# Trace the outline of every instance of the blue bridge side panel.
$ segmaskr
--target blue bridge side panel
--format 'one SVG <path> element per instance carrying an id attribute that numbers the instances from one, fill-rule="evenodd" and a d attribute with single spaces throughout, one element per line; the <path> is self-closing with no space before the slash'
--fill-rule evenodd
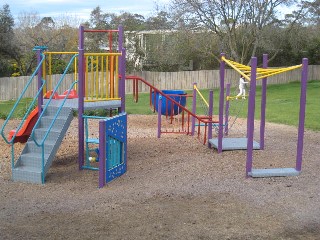
<path id="1" fill-rule="evenodd" d="M 106 181 L 107 183 L 120 176 L 126 172 L 127 168 L 127 115 L 128 114 L 124 113 L 109 119 L 105 121 L 106 125 Z"/>

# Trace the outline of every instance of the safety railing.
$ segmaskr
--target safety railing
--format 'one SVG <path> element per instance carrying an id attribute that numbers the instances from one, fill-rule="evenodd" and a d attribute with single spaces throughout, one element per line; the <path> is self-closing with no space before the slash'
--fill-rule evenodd
<path id="1" fill-rule="evenodd" d="M 46 111 L 52 100 L 60 85 L 64 79 L 71 65 L 75 60 L 78 55 L 79 54 L 75 54 L 70 60 L 61 77 L 57 84 L 53 90 L 51 95 L 43 108 L 43 109 L 31 133 L 30 137 L 38 147 L 41 147 L 42 151 L 42 161 L 41 165 L 42 171 L 44 173 L 44 144 L 53 126 L 67 99 L 70 94 L 71 91 L 77 83 L 78 81 L 73 82 L 70 86 L 67 93 L 60 104 L 56 113 L 44 135 L 42 139 L 38 140 L 35 139 L 35 129 L 39 126 L 40 122 Z M 42 182 L 44 183 L 45 174 L 43 174 L 42 175 Z"/>
<path id="2" fill-rule="evenodd" d="M 9 120 L 11 120 L 17 108 L 24 96 L 27 90 L 32 86 L 31 84 L 33 81 L 36 75 L 39 71 L 41 67 L 41 66 L 45 59 L 45 55 L 41 53 L 40 57 L 41 57 L 40 63 L 38 65 L 29 79 L 26 85 L 18 98 L 15 103 L 12 109 L 8 115 L 1 129 L 1 135 L 4 140 L 7 144 L 10 144 L 12 148 L 11 153 L 11 160 L 12 170 L 14 167 L 14 142 L 17 134 L 21 128 L 27 117 L 34 108 L 36 101 L 41 93 L 42 93 L 45 83 L 45 82 L 42 78 L 42 83 L 40 87 L 34 97 L 30 103 L 28 108 L 27 110 L 14 133 L 11 138 L 10 140 L 9 137 L 5 136 L 5 130 Z"/>
<path id="3" fill-rule="evenodd" d="M 212 120 L 212 116 L 202 117 L 197 115 L 182 105 L 178 102 L 174 100 L 170 94 L 166 94 L 152 85 L 142 78 L 138 76 L 126 76 L 126 80 L 129 80 L 133 82 L 132 87 L 133 85 L 133 98 L 135 102 L 138 102 L 139 96 L 139 82 L 140 82 L 146 85 L 150 88 L 150 97 L 149 101 L 150 107 L 155 113 L 156 109 L 156 103 L 158 102 L 159 105 L 157 110 L 158 114 L 158 138 L 161 134 L 170 133 L 178 133 L 190 135 L 197 135 L 199 141 L 206 145 L 208 137 L 212 135 L 212 127 L 216 122 Z M 165 110 L 165 120 L 171 124 L 178 124 L 175 131 L 167 129 L 163 130 L 162 125 L 163 122 L 161 118 L 161 106 L 159 102 L 164 100 L 168 102 L 167 106 L 177 106 L 179 113 L 180 119 L 176 121 L 177 118 L 173 109 L 173 108 Z M 160 101 L 157 101 L 157 96 L 158 96 Z"/>
<path id="4" fill-rule="evenodd" d="M 119 71 L 119 56 L 121 56 L 121 53 L 115 52 L 116 53 L 109 52 L 107 53 L 84 53 L 84 75 L 85 79 L 84 86 L 84 101 L 89 102 L 95 101 L 116 100 L 120 100 L 119 91 L 119 77 L 118 79 Z M 47 83 L 46 87 L 43 91 L 49 91 L 53 89 L 56 84 L 53 79 L 54 71 L 55 59 L 62 58 L 66 59 L 70 55 L 71 57 L 78 52 L 44 52 L 47 56 L 47 61 L 43 65 L 43 75 L 46 80 L 47 78 Z M 78 78 L 78 56 L 74 60 L 72 69 L 70 65 L 68 72 L 73 75 L 73 82 Z M 74 87 L 75 91 L 78 89 L 77 83 Z"/>
<path id="5" fill-rule="evenodd" d="M 119 56 L 121 56 L 121 53 L 85 53 L 85 72 L 84 101 L 90 101 L 113 100 L 120 100 L 119 93 Z"/>

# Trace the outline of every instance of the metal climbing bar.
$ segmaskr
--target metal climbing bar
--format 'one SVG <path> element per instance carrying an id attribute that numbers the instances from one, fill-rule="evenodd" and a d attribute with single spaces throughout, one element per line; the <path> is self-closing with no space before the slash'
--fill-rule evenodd
<path id="1" fill-rule="evenodd" d="M 207 107 L 209 107 L 209 105 L 205 98 L 204 98 L 202 94 L 197 87 L 196 83 L 195 85 L 194 83 L 194 88 L 197 92 Z"/>
<path id="2" fill-rule="evenodd" d="M 257 75 L 256 80 L 264 79 L 264 78 L 289 71 L 291 71 L 302 67 L 302 64 L 299 65 L 298 65 L 282 68 L 267 69 L 265 68 L 257 68 L 257 72 L 256 73 Z M 245 77 L 246 80 L 250 81 L 251 77 L 251 67 L 226 59 L 223 55 L 220 59 L 226 63 L 241 75 Z"/>
<path id="3" fill-rule="evenodd" d="M 293 66 L 291 66 L 286 68 L 274 69 L 269 69 L 271 70 L 267 73 L 263 75 L 256 78 L 258 80 L 268 77 L 278 74 L 283 73 L 285 72 L 294 70 L 302 67 L 302 64 L 299 65 Z"/>

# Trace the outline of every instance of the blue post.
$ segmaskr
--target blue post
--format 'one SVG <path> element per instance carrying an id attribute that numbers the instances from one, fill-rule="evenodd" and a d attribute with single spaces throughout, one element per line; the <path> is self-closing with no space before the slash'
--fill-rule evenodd
<path id="1" fill-rule="evenodd" d="M 41 88 L 42 84 L 42 68 L 40 65 L 37 76 L 38 78 L 37 84 L 38 92 Z M 43 94 L 39 94 L 38 99 L 38 116 L 40 116 L 42 111 L 43 99 Z M 37 65 L 39 65 L 42 59 L 41 56 L 41 52 L 42 54 L 43 49 L 40 48 L 36 50 L 37 58 Z"/>

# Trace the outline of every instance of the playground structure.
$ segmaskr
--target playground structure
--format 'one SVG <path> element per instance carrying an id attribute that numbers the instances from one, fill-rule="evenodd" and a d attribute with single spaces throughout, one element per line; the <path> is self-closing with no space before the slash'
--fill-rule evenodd
<path id="1" fill-rule="evenodd" d="M 125 111 L 125 80 L 133 80 L 135 89 L 134 98 L 138 101 L 138 89 L 137 80 L 141 81 L 149 86 L 154 95 L 153 100 L 157 101 L 156 95 L 166 99 L 168 104 L 174 106 L 170 114 L 172 120 L 175 107 L 178 106 L 179 113 L 187 113 L 189 119 L 204 121 L 187 109 L 170 96 L 157 89 L 143 79 L 125 75 L 125 50 L 122 45 L 123 41 L 123 31 L 121 26 L 116 30 L 89 30 L 80 25 L 79 32 L 79 52 L 49 52 L 46 47 L 40 46 L 34 47 L 37 57 L 37 66 L 25 87 L 1 128 L 1 136 L 11 147 L 11 158 L 12 180 L 36 183 L 43 183 L 57 151 L 73 118 L 73 111 L 78 111 L 78 140 L 79 144 L 78 155 L 79 170 L 87 169 L 99 171 L 99 187 L 103 187 L 105 183 L 123 174 L 126 170 L 127 145 L 126 141 L 127 117 Z M 11 131 L 9 136 L 6 127 L 26 91 L 32 89 L 31 84 L 36 81 L 37 87 L 32 100 L 25 114 L 16 130 Z M 103 33 L 108 34 L 109 44 L 108 52 L 98 53 L 88 53 L 84 51 L 85 33 Z M 55 56 L 63 56 L 70 59 L 59 79 L 53 79 L 52 65 Z M 115 117 L 86 116 L 84 110 L 101 109 L 117 112 Z M 89 137 L 88 126 L 88 121 L 99 121 L 99 135 L 93 138 Z M 61 88 L 68 72 L 73 72 L 74 80 L 66 90 Z M 27 142 L 21 154 L 16 160 L 15 142 Z M 184 127 L 182 131 L 194 134 L 194 123 L 192 129 L 188 126 L 187 131 Z M 113 40 L 113 34 L 117 34 L 117 41 Z M 206 120 L 206 125 L 211 124 Z M 159 103 L 161 109 L 161 99 Z"/>
<path id="2" fill-rule="evenodd" d="M 123 39 L 123 31 L 121 26 L 118 30 L 86 30 L 81 26 L 79 30 L 79 52 L 50 52 L 44 47 L 34 47 L 37 55 L 38 64 L 27 85 L 21 94 L 1 129 L 1 134 L 4 139 L 12 148 L 11 164 L 12 168 L 12 177 L 14 181 L 25 181 L 35 183 L 44 183 L 47 172 L 70 124 L 73 117 L 73 110 L 78 112 L 79 145 L 78 154 L 79 170 L 87 169 L 99 171 L 99 187 L 103 187 L 108 182 L 126 172 L 127 146 L 127 116 L 125 112 L 125 81 L 133 81 L 133 95 L 134 101 L 138 101 L 139 83 L 147 85 L 150 89 L 150 106 L 154 112 L 158 111 L 158 130 L 157 135 L 172 133 L 191 135 L 196 135 L 203 144 L 217 148 L 220 154 L 222 150 L 239 149 L 247 149 L 247 160 L 246 175 L 254 177 L 271 176 L 290 176 L 299 174 L 301 170 L 303 139 L 305 92 L 305 85 L 301 89 L 299 136 L 297 151 L 297 163 L 295 169 L 276 169 L 270 170 L 252 169 L 252 149 L 264 149 L 264 135 L 266 90 L 266 77 L 301 67 L 301 65 L 282 69 L 266 69 L 266 59 L 262 69 L 257 68 L 253 59 L 251 68 L 228 60 L 222 54 L 220 72 L 219 120 L 214 120 L 213 111 L 213 91 L 210 91 L 208 103 L 194 84 L 193 95 L 188 95 L 183 92 L 159 90 L 143 79 L 137 76 L 125 76 L 125 50 L 122 45 Z M 242 139 L 222 138 L 227 135 L 230 128 L 229 119 L 229 103 L 233 98 L 230 94 L 230 85 L 227 85 L 226 98 L 224 96 L 224 74 L 225 64 L 229 65 L 250 81 L 250 88 L 247 125 L 247 137 Z M 26 91 L 37 74 L 37 91 L 24 117 L 16 130 L 10 132 L 9 138 L 5 133 L 6 125 Z M 104 33 L 109 34 L 109 51 L 101 53 L 87 53 L 84 46 L 85 38 L 84 33 Z M 260 143 L 254 142 L 253 137 L 255 98 L 255 84 L 256 79 L 263 79 L 263 95 L 261 113 Z M 55 55 L 62 55 L 69 56 L 70 60 L 58 81 L 52 80 L 52 60 Z M 85 110 L 103 109 L 117 112 L 116 116 L 105 117 L 85 115 Z M 65 90 L 59 89 L 69 71 L 74 71 L 74 82 Z M 99 134 L 93 138 L 89 137 L 89 121 L 99 121 Z M 14 143 L 28 141 L 17 162 L 15 159 Z M 204 114 L 197 114 L 197 95 L 201 99 L 207 109 Z M 186 108 L 186 100 L 192 97 L 192 110 Z M 305 84 L 306 74 L 304 69 L 301 83 Z M 214 129 L 218 134 L 218 139 L 212 139 Z M 116 32 L 118 41 L 111 40 Z M 224 114 L 224 101 L 226 101 L 226 108 Z M 230 139 L 232 148 L 224 146 L 230 144 Z M 32 108 L 37 105 L 36 110 Z"/>
<path id="3" fill-rule="evenodd" d="M 107 182 L 122 174 L 126 171 L 126 124 L 124 82 L 119 76 L 125 76 L 125 51 L 122 46 L 123 40 L 123 30 L 121 26 L 116 30 L 89 30 L 80 25 L 79 32 L 79 52 L 49 52 L 46 47 L 35 47 L 38 63 L 36 68 L 3 125 L 1 129 L 1 134 L 5 141 L 11 145 L 11 157 L 12 177 L 13 181 L 22 181 L 34 183 L 44 183 L 46 175 L 73 117 L 73 111 L 78 111 L 79 147 L 78 155 L 79 169 L 90 169 L 99 171 L 99 188 Z M 16 130 L 10 132 L 9 138 L 5 128 L 26 91 L 31 89 L 31 83 L 37 80 L 37 89 L 24 117 Z M 108 52 L 98 53 L 85 53 L 85 33 L 100 33 L 108 35 L 109 45 Z M 55 56 L 69 57 L 69 61 L 63 73 L 58 80 L 52 79 L 52 63 Z M 99 138 L 93 139 L 88 138 L 84 122 L 89 118 L 99 120 Z M 99 167 L 94 169 L 84 157 L 89 157 L 89 142 L 99 146 Z M 118 112 L 117 116 L 111 117 L 85 116 L 84 110 L 97 109 L 114 110 Z M 74 71 L 74 82 L 60 95 L 61 87 L 67 73 Z M 18 160 L 15 159 L 14 142 L 27 142 Z M 100 139 L 100 135 L 105 137 Z"/>
<path id="4" fill-rule="evenodd" d="M 251 67 L 240 64 L 229 60 L 222 53 L 221 57 L 220 70 L 220 88 L 219 111 L 219 131 L 217 139 L 209 139 L 209 143 L 218 150 L 218 154 L 224 150 L 247 149 L 246 174 L 247 177 L 266 177 L 289 176 L 296 176 L 300 174 L 302 163 L 303 142 L 304 134 L 305 109 L 306 101 L 306 89 L 308 65 L 308 60 L 304 59 L 300 65 L 277 69 L 267 69 L 267 55 L 263 54 L 263 68 L 257 68 L 257 58 L 253 57 L 251 60 Z M 266 106 L 267 77 L 287 71 L 288 71 L 302 67 L 301 82 L 300 105 L 299 122 L 297 146 L 296 164 L 295 168 L 282 168 L 260 169 L 253 169 L 253 149 L 264 149 L 265 124 Z M 223 137 L 227 131 L 224 127 L 223 123 L 224 95 L 224 76 L 225 64 L 229 65 L 250 82 L 250 88 L 248 108 L 247 127 L 247 136 L 244 138 L 229 138 Z M 254 121 L 255 111 L 256 89 L 256 80 L 262 79 L 262 88 L 260 122 L 260 143 L 254 141 Z M 227 85 L 227 101 L 232 100 L 229 95 L 230 90 L 230 86 Z M 226 108 L 230 107 L 227 103 Z"/>

